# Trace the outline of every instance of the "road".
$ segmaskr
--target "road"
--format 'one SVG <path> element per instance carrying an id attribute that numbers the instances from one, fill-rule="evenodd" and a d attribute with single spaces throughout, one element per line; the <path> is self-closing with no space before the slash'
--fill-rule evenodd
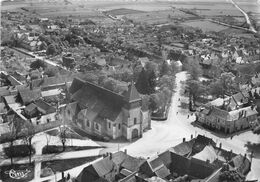
<path id="1" fill-rule="evenodd" d="M 188 98 L 183 96 L 182 95 L 184 85 L 182 84 L 186 81 L 187 77 L 186 72 L 181 72 L 176 74 L 176 82 L 177 84 L 176 91 L 172 98 L 172 105 L 167 120 L 158 122 L 156 121 L 152 121 L 152 129 L 144 133 L 142 138 L 131 144 L 125 147 L 121 148 L 121 150 L 127 149 L 128 154 L 138 157 L 143 157 L 145 158 L 153 156 L 166 150 L 171 147 L 181 143 L 183 138 L 190 139 L 192 133 L 194 136 L 198 134 L 204 135 L 213 139 L 218 145 L 221 141 L 223 149 L 232 150 L 237 153 L 244 155 L 247 151 L 245 145 L 249 140 L 253 143 L 260 143 L 260 137 L 252 133 L 251 131 L 245 132 L 239 135 L 235 135 L 232 139 L 224 136 L 216 136 L 215 134 L 200 128 L 196 127 L 191 124 L 195 119 L 195 115 L 191 116 L 191 112 L 190 114 L 189 111 L 180 108 L 180 102 L 188 103 Z M 248 178 L 253 179 L 257 178 L 260 179 L 260 159 L 254 158 L 252 164 L 252 171 L 248 176 Z M 188 113 L 190 117 L 188 119 Z"/>
<path id="2" fill-rule="evenodd" d="M 247 23 L 250 27 L 249 26 L 249 30 L 253 32 L 253 33 L 257 33 L 257 32 L 252 24 L 250 19 L 247 13 L 242 9 L 232 0 L 229 1 L 244 15 Z"/>

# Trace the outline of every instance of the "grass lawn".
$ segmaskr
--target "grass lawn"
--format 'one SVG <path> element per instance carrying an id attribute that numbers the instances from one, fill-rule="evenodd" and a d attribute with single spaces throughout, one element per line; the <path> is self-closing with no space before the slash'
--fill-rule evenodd
<path id="1" fill-rule="evenodd" d="M 44 171 L 49 168 L 54 172 L 60 172 L 68 170 L 73 168 L 84 164 L 95 160 L 96 159 L 100 157 L 101 156 L 98 156 L 94 157 L 90 157 L 80 158 L 72 159 L 58 160 L 43 162 L 42 163 L 41 167 L 43 171 Z M 41 176 L 42 177 L 46 177 L 46 173 L 45 175 L 42 171 Z"/>
<path id="2" fill-rule="evenodd" d="M 62 146 L 50 145 L 47 147 L 46 145 L 42 150 L 42 154 L 46 154 L 59 153 L 63 152 L 63 150 L 62 152 L 63 148 Z M 64 153 L 65 152 L 75 151 L 86 150 L 101 148 L 104 148 L 100 146 L 66 146 Z"/>
<path id="3" fill-rule="evenodd" d="M 4 148 L 4 152 L 9 159 L 11 156 L 16 157 L 24 157 L 29 156 L 30 151 L 29 150 L 28 146 L 26 145 L 14 145 L 12 149 L 12 151 L 10 147 L 8 147 Z M 34 148 L 30 149 L 32 150 L 31 153 L 32 151 L 32 156 L 35 152 L 35 149 Z"/>

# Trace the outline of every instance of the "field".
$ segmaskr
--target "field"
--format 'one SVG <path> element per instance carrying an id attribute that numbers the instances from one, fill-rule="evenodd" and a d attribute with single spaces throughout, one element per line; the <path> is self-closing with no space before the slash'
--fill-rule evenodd
<path id="1" fill-rule="evenodd" d="M 176 9 L 172 10 L 168 9 L 169 10 L 159 11 L 154 11 L 143 13 L 135 14 L 131 14 L 125 15 L 125 17 L 134 21 L 135 22 L 144 22 L 148 24 L 158 24 L 169 23 L 173 21 L 175 19 L 181 19 L 185 18 L 187 19 L 195 17 L 192 15 L 190 15 Z"/>
<path id="2" fill-rule="evenodd" d="M 107 11 L 105 12 L 113 16 L 122 15 L 131 14 L 144 13 L 144 11 L 135 10 L 131 9 L 122 8 L 118 9 L 115 9 Z"/>
<path id="3" fill-rule="evenodd" d="M 222 31 L 228 28 L 225 26 L 210 22 L 206 20 L 205 21 L 201 20 L 197 20 L 193 21 L 187 21 L 181 24 L 184 26 L 188 26 L 196 28 L 200 28 L 202 31 L 206 32 L 211 31 L 215 31 L 217 32 Z"/>

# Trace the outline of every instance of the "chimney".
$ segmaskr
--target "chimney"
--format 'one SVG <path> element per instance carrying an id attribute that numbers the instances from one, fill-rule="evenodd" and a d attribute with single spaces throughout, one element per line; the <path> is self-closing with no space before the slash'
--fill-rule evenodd
<path id="1" fill-rule="evenodd" d="M 191 139 L 193 139 L 193 134 L 191 134 Z"/>
<path id="2" fill-rule="evenodd" d="M 185 140 L 187 139 L 183 138 L 183 142 L 187 141 Z"/>
<path id="3" fill-rule="evenodd" d="M 127 154 L 127 149 L 126 150 L 125 148 L 124 153 Z"/>

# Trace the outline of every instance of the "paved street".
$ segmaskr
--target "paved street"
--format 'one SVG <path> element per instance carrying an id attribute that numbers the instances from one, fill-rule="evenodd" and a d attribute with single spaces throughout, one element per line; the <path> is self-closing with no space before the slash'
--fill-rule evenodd
<path id="1" fill-rule="evenodd" d="M 191 134 L 195 135 L 200 134 L 213 138 L 213 140 L 219 144 L 220 141 L 224 149 L 233 150 L 234 152 L 244 154 L 246 151 L 245 145 L 249 140 L 253 143 L 260 142 L 260 136 L 254 135 L 251 131 L 245 132 L 239 135 L 232 138 L 218 137 L 212 133 L 208 131 L 195 127 L 190 123 L 195 120 L 195 116 L 190 116 L 188 120 L 187 115 L 190 115 L 187 111 L 180 108 L 180 102 L 188 102 L 188 98 L 182 97 L 180 92 L 183 92 L 183 87 L 181 82 L 186 80 L 187 76 L 186 72 L 181 72 L 176 75 L 176 84 L 177 82 L 176 92 L 172 99 L 172 105 L 170 109 L 169 115 L 167 120 L 158 122 L 156 121 L 152 121 L 152 129 L 144 134 L 142 138 L 128 146 L 122 149 L 127 149 L 129 154 L 135 156 L 140 156 L 145 157 L 151 156 L 164 151 L 170 147 L 174 146 L 182 142 L 182 140 L 185 136 L 189 141 Z M 260 159 L 253 159 L 252 168 L 252 172 L 247 177 L 253 179 L 257 178 L 260 179 Z M 177 100 L 180 98 L 180 101 Z"/>

